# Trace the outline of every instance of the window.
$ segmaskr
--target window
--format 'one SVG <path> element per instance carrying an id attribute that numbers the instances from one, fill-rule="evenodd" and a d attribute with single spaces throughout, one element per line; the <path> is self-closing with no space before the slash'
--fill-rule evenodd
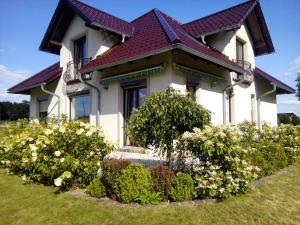
<path id="1" fill-rule="evenodd" d="M 196 101 L 196 85 L 194 84 L 186 84 L 186 88 L 189 93 L 194 101 L 195 99 Z"/>
<path id="2" fill-rule="evenodd" d="M 84 62 L 83 58 L 84 59 L 87 58 L 87 52 L 86 37 L 83 37 L 79 39 L 74 41 L 74 66 L 75 64 L 76 68 L 80 68 Z"/>
<path id="3" fill-rule="evenodd" d="M 41 119 L 45 119 L 47 117 L 48 113 L 48 99 L 44 100 L 41 100 L 38 102 L 39 106 L 39 118 Z"/>
<path id="4" fill-rule="evenodd" d="M 192 77 L 188 76 L 187 75 L 186 82 L 186 87 L 187 93 L 188 91 L 191 96 L 193 100 L 196 100 L 196 93 L 197 87 L 199 84 L 199 80 L 196 79 Z"/>
<path id="5" fill-rule="evenodd" d="M 83 120 L 81 121 L 89 122 L 90 108 L 90 95 L 78 95 L 80 96 L 76 96 L 72 97 L 71 102 L 72 103 L 71 110 L 71 117 L 74 119 Z"/>
<path id="6" fill-rule="evenodd" d="M 237 39 L 236 42 L 236 60 L 238 61 L 242 61 L 243 63 L 244 59 L 244 43 L 241 41 Z"/>

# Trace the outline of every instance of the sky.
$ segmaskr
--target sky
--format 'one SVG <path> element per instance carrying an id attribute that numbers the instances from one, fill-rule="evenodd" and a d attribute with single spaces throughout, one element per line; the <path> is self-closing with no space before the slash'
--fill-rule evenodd
<path id="1" fill-rule="evenodd" d="M 7 94 L 6 90 L 24 79 L 36 73 L 59 60 L 58 56 L 51 54 L 39 51 L 38 48 L 48 26 L 58 2 L 58 0 L 0 0 L 0 101 L 15 101 L 19 102 L 25 99 L 30 99 L 25 95 L 19 95 Z M 256 58 L 256 65 L 267 72 L 294 88 L 295 88 L 296 71 L 300 71 L 300 0 L 259 0 L 275 47 L 275 53 L 267 55 L 260 56 Z M 124 1 L 114 0 L 81 0 L 84 2 L 97 8 L 126 20 L 130 21 L 152 9 L 157 8 L 184 24 L 185 23 L 221 10 L 243 2 L 243 0 L 183 0 L 128 0 Z M 300 103 L 297 99 L 294 94 L 289 95 L 279 95 L 277 100 L 278 104 L 278 112 L 293 112 L 300 115 Z"/>

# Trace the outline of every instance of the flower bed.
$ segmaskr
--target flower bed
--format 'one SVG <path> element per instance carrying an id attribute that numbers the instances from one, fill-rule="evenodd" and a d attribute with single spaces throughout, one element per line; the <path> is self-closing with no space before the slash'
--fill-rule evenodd
<path id="1" fill-rule="evenodd" d="M 206 126 L 202 129 L 196 128 L 189 132 L 185 132 L 178 141 L 174 141 L 175 150 L 170 167 L 161 165 L 148 168 L 141 164 L 124 160 L 110 159 L 103 160 L 106 155 L 113 150 L 112 144 L 108 142 L 100 129 L 91 125 L 76 121 L 64 123 L 60 127 L 54 124 L 47 125 L 19 123 L 15 126 L 9 128 L 9 135 L 1 139 L 0 146 L 0 161 L 2 165 L 13 173 L 20 175 L 26 181 L 30 180 L 44 184 L 57 186 L 59 190 L 67 190 L 74 186 L 85 188 L 90 195 L 99 198 L 106 196 L 124 203 L 136 202 L 142 204 L 157 204 L 161 201 L 182 201 L 196 199 L 214 198 L 218 199 L 244 192 L 250 187 L 252 181 L 259 177 L 269 175 L 282 168 L 299 160 L 300 152 L 300 126 L 285 125 L 273 128 L 264 124 L 263 130 L 258 130 L 255 125 L 248 122 L 242 123 L 238 127 L 220 126 Z"/>

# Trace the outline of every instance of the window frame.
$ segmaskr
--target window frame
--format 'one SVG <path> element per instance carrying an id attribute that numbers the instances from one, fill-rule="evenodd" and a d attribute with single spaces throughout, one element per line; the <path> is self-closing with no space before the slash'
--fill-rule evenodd
<path id="1" fill-rule="evenodd" d="M 81 63 L 83 64 L 85 60 L 83 59 L 87 58 L 87 36 L 85 35 L 83 36 L 81 36 L 81 37 L 74 40 L 73 41 L 73 61 L 76 68 L 78 68 L 79 64 Z M 79 54 L 81 54 L 79 57 L 78 50 L 79 43 L 82 44 L 81 49 L 82 52 Z"/>
<path id="2" fill-rule="evenodd" d="M 79 120 L 87 122 L 90 122 L 91 109 L 92 109 L 91 93 L 89 91 L 87 92 L 80 93 L 73 95 L 69 96 L 70 102 L 70 116 L 71 120 Z M 88 115 L 86 117 L 76 118 L 76 104 L 74 104 L 74 99 L 80 97 L 87 97 L 89 98 Z"/>

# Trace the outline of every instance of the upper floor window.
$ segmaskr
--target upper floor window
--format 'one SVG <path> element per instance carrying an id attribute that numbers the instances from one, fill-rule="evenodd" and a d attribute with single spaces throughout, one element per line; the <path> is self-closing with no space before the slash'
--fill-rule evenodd
<path id="1" fill-rule="evenodd" d="M 81 38 L 74 41 L 74 65 L 77 67 L 81 67 L 81 66 L 84 62 L 83 58 L 84 59 L 87 58 L 87 49 L 86 38 L 85 36 Z"/>
<path id="2" fill-rule="evenodd" d="M 244 59 L 244 44 L 241 40 L 237 39 L 236 42 L 236 60 L 238 61 L 242 61 L 243 63 Z"/>

